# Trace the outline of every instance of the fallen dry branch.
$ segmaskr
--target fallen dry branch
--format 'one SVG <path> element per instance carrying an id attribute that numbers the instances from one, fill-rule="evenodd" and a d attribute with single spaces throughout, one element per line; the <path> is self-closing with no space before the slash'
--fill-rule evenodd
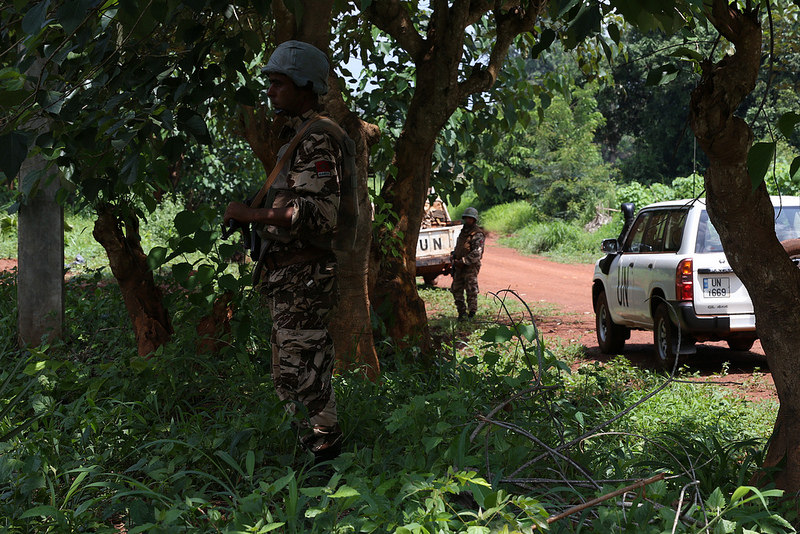
<path id="1" fill-rule="evenodd" d="M 640 480 L 632 484 L 586 502 L 571 508 L 557 515 L 551 516 L 547 519 L 547 523 L 551 524 L 559 520 L 597 505 L 618 496 L 661 480 L 665 477 L 664 473 L 660 473 L 647 479 Z M 534 529 L 537 527 L 534 525 Z"/>

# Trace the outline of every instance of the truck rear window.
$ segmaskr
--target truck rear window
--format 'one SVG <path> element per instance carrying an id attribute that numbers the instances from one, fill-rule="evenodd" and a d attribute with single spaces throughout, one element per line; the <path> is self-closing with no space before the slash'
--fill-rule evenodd
<path id="1" fill-rule="evenodd" d="M 800 208 L 796 207 L 787 207 L 775 207 L 775 225 L 777 237 L 781 241 L 791 239 L 800 238 Z M 707 210 L 701 212 L 698 228 L 695 250 L 696 253 L 720 252 L 723 250 L 719 235 L 713 225 L 709 220 Z"/>

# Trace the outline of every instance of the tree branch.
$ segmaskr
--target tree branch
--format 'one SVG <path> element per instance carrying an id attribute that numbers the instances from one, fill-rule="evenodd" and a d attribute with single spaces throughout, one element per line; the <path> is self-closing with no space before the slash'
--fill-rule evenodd
<path id="1" fill-rule="evenodd" d="M 497 37 L 491 51 L 488 65 L 484 68 L 478 65 L 466 80 L 459 84 L 459 90 L 462 100 L 471 94 L 487 90 L 494 85 L 513 41 L 519 35 L 533 30 L 537 19 L 546 4 L 546 0 L 533 0 L 526 9 L 520 6 L 508 8 L 507 3 L 499 2 L 493 11 L 497 29 Z"/>
<path id="2" fill-rule="evenodd" d="M 394 38 L 397 42 L 416 62 L 421 54 L 425 49 L 425 41 L 420 34 L 416 31 L 407 11 L 399 0 L 383 0 L 371 3 L 364 13 L 370 22 Z"/>

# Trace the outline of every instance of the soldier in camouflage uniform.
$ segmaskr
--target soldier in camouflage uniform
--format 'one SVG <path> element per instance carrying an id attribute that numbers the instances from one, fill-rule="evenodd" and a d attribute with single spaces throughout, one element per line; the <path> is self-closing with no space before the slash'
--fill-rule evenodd
<path id="1" fill-rule="evenodd" d="M 451 288 L 458 314 L 459 321 L 474 317 L 477 310 L 477 296 L 479 292 L 478 279 L 485 242 L 485 235 L 483 229 L 478 226 L 478 213 L 475 208 L 469 207 L 464 212 L 462 218 L 463 226 L 458 238 L 453 254 L 453 280 Z M 463 296 L 466 292 L 466 302 Z"/>
<path id="2" fill-rule="evenodd" d="M 301 442 L 320 460 L 338 455 L 342 438 L 331 380 L 335 353 L 328 326 L 338 304 L 337 261 L 330 244 L 336 226 L 339 201 L 342 151 L 338 143 L 326 132 L 309 133 L 301 138 L 293 156 L 272 185 L 263 207 L 251 207 L 239 202 L 230 203 L 223 218 L 226 225 L 231 220 L 254 223 L 262 239 L 260 289 L 266 300 L 272 317 L 272 374 L 277 393 L 291 413 L 306 412 L 308 419 L 301 424 Z M 278 47 L 262 71 L 269 76 L 270 86 L 267 95 L 276 111 L 290 117 L 282 136 L 287 142 L 280 154 L 304 123 L 318 115 L 319 95 L 327 92 L 328 60 L 323 52 L 307 43 L 288 41 Z"/>

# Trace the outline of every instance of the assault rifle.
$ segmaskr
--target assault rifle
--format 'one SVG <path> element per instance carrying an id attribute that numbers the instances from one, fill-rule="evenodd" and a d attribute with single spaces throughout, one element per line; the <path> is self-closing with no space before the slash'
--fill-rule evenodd
<path id="1" fill-rule="evenodd" d="M 261 248 L 261 239 L 255 229 L 248 223 L 242 223 L 233 219 L 229 221 L 226 227 L 223 223 L 221 237 L 223 239 L 227 239 L 238 230 L 241 230 L 243 241 L 243 245 L 244 249 L 249 250 L 252 261 L 258 261 Z M 249 198 L 244 202 L 249 206 L 254 198 Z"/>

